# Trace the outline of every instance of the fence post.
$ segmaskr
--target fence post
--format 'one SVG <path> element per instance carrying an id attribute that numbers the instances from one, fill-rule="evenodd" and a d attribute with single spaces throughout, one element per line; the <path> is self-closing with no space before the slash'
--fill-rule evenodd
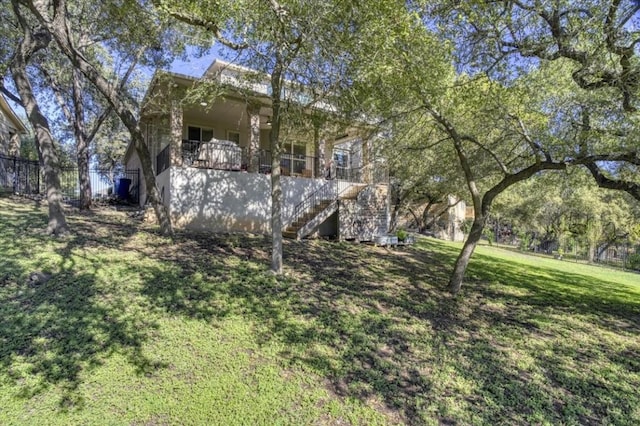
<path id="1" fill-rule="evenodd" d="M 136 204 L 140 205 L 140 168 L 136 169 L 136 180 L 137 184 L 136 193 Z"/>
<path id="2" fill-rule="evenodd" d="M 17 191 L 17 181 L 18 177 L 17 166 L 17 160 L 15 156 L 14 155 L 13 162 L 13 189 L 14 195 Z"/>
<path id="3" fill-rule="evenodd" d="M 623 263 L 623 269 L 627 269 L 628 258 L 629 254 L 629 241 L 628 236 L 625 243 L 625 249 Z"/>
<path id="4" fill-rule="evenodd" d="M 25 182 L 25 194 L 30 194 L 31 190 L 30 192 L 30 166 L 28 162 L 26 163 Z"/>

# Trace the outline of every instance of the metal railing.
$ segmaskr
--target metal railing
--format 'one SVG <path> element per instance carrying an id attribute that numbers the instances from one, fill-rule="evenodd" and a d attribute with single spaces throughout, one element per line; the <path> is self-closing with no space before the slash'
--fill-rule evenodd
<path id="1" fill-rule="evenodd" d="M 318 157 L 294 154 L 284 154 L 282 154 L 280 163 L 281 169 L 281 174 L 284 176 L 292 176 L 312 178 L 319 177 L 316 173 L 318 162 Z M 271 173 L 271 152 L 267 150 L 261 150 L 258 152 L 259 158 L 259 173 Z"/>
<path id="2" fill-rule="evenodd" d="M 388 183 L 389 177 L 387 168 L 378 164 L 372 163 L 358 168 L 336 167 L 335 170 L 335 179 L 356 183 L 381 184 Z"/>
<path id="3" fill-rule="evenodd" d="M 314 207 L 324 201 L 328 201 L 332 202 L 337 200 L 338 196 L 338 188 L 336 179 L 331 181 L 328 181 L 321 187 L 312 193 L 294 207 L 292 218 L 292 223 L 304 216 L 306 213 L 311 212 Z"/>
<path id="4" fill-rule="evenodd" d="M 168 145 L 156 156 L 156 176 L 160 174 L 170 167 L 170 145 Z"/>
<path id="5" fill-rule="evenodd" d="M 118 195 L 116 189 L 116 182 L 121 179 L 129 179 L 128 186 L 126 193 L 126 201 L 133 203 L 139 203 L 139 193 L 140 173 L 139 169 L 124 170 L 120 171 L 100 169 L 89 169 L 89 177 L 91 185 L 92 199 L 96 200 L 105 199 L 113 199 Z M 65 202 L 72 204 L 78 201 L 80 196 L 78 169 L 74 167 L 61 168 L 59 176 L 61 185 L 61 191 Z"/>
<path id="6" fill-rule="evenodd" d="M 221 140 L 205 141 L 182 140 L 182 160 L 184 165 L 205 168 L 225 170 L 241 170 L 246 169 L 246 162 L 244 160 L 243 150 L 232 141 Z"/>
<path id="7" fill-rule="evenodd" d="M 272 169 L 272 156 L 269 150 L 258 150 L 251 153 L 247 147 L 240 147 L 233 142 L 221 140 L 205 142 L 190 140 L 182 140 L 182 159 L 184 165 L 197 167 L 223 170 L 246 171 L 251 169 L 252 159 L 257 168 L 257 173 L 270 174 Z M 281 175 L 311 178 L 319 178 L 336 179 L 351 182 L 376 183 L 388 183 L 388 171 L 386 167 L 374 163 L 359 167 L 333 167 L 318 174 L 319 157 L 285 153 L 280 157 Z M 161 173 L 169 163 L 169 153 L 166 147 L 158 156 L 157 163 L 157 174 Z M 166 161 L 162 161 L 163 167 L 160 167 L 161 161 L 160 156 L 166 156 Z"/>
<path id="8" fill-rule="evenodd" d="M 35 160 L 30 160 L 18 157 L 0 155 L 0 188 L 9 190 L 15 193 L 26 194 L 40 194 L 40 169 L 39 162 Z"/>

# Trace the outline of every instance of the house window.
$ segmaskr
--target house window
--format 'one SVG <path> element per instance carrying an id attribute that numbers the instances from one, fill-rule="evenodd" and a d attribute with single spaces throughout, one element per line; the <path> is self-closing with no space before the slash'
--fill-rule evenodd
<path id="1" fill-rule="evenodd" d="M 298 175 L 302 174 L 307 167 L 306 160 L 306 145 L 299 145 L 293 142 L 292 141 L 291 145 L 285 147 L 285 151 L 282 155 L 282 161 L 281 163 L 282 167 L 286 168 L 288 172 Z"/>
<path id="2" fill-rule="evenodd" d="M 231 141 L 237 144 L 238 145 L 240 145 L 240 133 L 235 131 L 227 131 L 227 140 Z"/>
<path id="3" fill-rule="evenodd" d="M 336 167 L 345 168 L 349 168 L 350 162 L 350 152 L 346 150 L 337 149 L 335 150 L 334 151 L 334 162 Z"/>
<path id="4" fill-rule="evenodd" d="M 195 126 L 188 126 L 187 132 L 188 140 L 193 141 L 210 141 L 213 137 L 213 129 Z"/>
<path id="5" fill-rule="evenodd" d="M 341 149 L 334 149 L 333 156 L 333 168 L 335 173 L 335 177 L 339 179 L 351 179 L 353 171 L 351 169 L 351 153 L 349 150 Z"/>

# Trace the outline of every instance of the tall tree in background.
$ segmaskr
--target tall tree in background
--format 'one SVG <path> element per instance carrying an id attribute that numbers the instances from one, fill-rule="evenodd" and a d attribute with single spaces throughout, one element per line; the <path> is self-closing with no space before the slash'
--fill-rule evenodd
<path id="1" fill-rule="evenodd" d="M 56 235 L 65 234 L 69 231 L 62 205 L 59 174 L 59 161 L 55 145 L 48 121 L 42 112 L 34 94 L 33 86 L 28 69 L 29 64 L 33 57 L 40 51 L 47 48 L 51 40 L 50 34 L 35 26 L 24 16 L 23 11 L 16 0 L 12 0 L 13 11 L 19 27 L 22 31 L 22 37 L 15 49 L 10 65 L 13 80 L 29 120 L 34 129 L 35 140 L 40 163 L 43 168 L 43 172 L 46 189 L 49 218 L 47 232 Z"/>
<path id="2" fill-rule="evenodd" d="M 553 173 L 537 176 L 520 186 L 511 188 L 499 199 L 494 207 L 494 213 L 499 216 L 501 224 L 510 226 L 516 235 L 529 235 L 544 251 L 550 247 L 560 248 L 567 252 L 566 240 L 570 237 L 574 243 L 574 250 L 583 251 L 585 257 L 592 262 L 597 260 L 611 245 L 627 241 L 640 221 L 640 205 L 631 197 L 623 191 L 610 191 L 598 187 L 587 170 L 580 168 L 570 168 L 567 173 Z"/>
<path id="3" fill-rule="evenodd" d="M 71 130 L 75 144 L 75 155 L 79 182 L 79 209 L 84 210 L 91 208 L 91 189 L 90 166 L 91 147 L 105 120 L 113 114 L 113 109 L 100 94 L 91 86 L 77 69 L 68 70 L 71 66 L 67 58 L 58 53 L 56 62 L 50 55 L 46 63 L 39 65 L 40 71 L 45 77 L 43 92 L 52 91 L 57 105 L 62 113 L 61 121 L 66 123 L 66 128 Z M 119 89 L 123 91 L 137 64 L 135 59 L 128 66 L 123 75 L 119 76 L 114 72 L 108 72 Z M 84 56 L 91 56 L 86 51 Z"/>
<path id="4" fill-rule="evenodd" d="M 401 121 L 411 120 L 405 126 L 417 123 L 413 117 L 419 117 L 422 123 L 414 128 L 422 132 L 425 149 L 432 141 L 447 142 L 454 154 L 437 157 L 462 173 L 473 204 L 475 218 L 468 237 L 456 261 L 449 283 L 449 290 L 455 294 L 460 291 L 467 266 L 477 243 L 480 239 L 494 200 L 510 186 L 526 180 L 543 170 L 564 169 L 566 165 L 564 154 L 555 147 L 557 141 L 545 134 L 547 122 L 530 80 L 523 78 L 507 87 L 481 74 L 473 76 L 456 75 L 450 64 L 453 57 L 444 44 L 428 32 L 423 22 L 415 19 L 408 31 L 401 32 L 391 45 L 378 44 L 365 50 L 357 85 L 361 86 L 364 103 L 367 98 L 375 99 L 373 107 L 379 109 L 377 115 Z"/>
<path id="5" fill-rule="evenodd" d="M 564 63 L 564 71 L 573 83 L 573 90 L 582 94 L 582 102 L 577 110 L 606 109 L 605 116 L 600 122 L 601 126 L 591 126 L 586 120 L 581 141 L 573 154 L 573 164 L 584 165 L 600 187 L 625 191 L 640 201 L 640 182 L 638 178 L 640 163 L 638 113 L 640 98 L 640 3 L 634 0 L 592 0 L 543 2 L 535 0 L 486 2 L 442 2 L 428 9 L 429 16 L 438 16 L 443 19 L 439 28 L 444 30 L 443 35 L 457 43 L 456 56 L 461 67 L 487 71 L 495 78 L 503 80 L 527 73 L 545 63 L 554 62 Z M 565 126 L 582 126 L 582 117 L 575 118 L 572 111 L 576 111 L 575 104 L 558 113 L 558 117 L 566 118 Z M 609 136 L 608 143 L 601 143 L 603 134 Z"/>
<path id="6" fill-rule="evenodd" d="M 77 48 L 77 35 L 83 34 L 78 22 L 74 20 L 69 8 L 76 3 L 69 3 L 65 0 L 37 2 L 30 0 L 20 0 L 31 11 L 38 21 L 51 35 L 64 55 L 69 59 L 75 69 L 79 70 L 83 75 L 105 98 L 130 132 L 132 143 L 140 159 L 148 194 L 148 200 L 154 209 L 160 226 L 161 233 L 168 236 L 173 233 L 171 222 L 166 206 L 162 203 L 156 183 L 149 151 L 136 114 L 136 103 L 127 91 L 121 89 L 103 74 L 99 63 L 93 62 Z M 91 4 L 97 20 L 103 24 L 92 36 L 126 56 L 126 52 L 137 51 L 141 47 L 147 47 L 144 58 L 153 63 L 171 52 L 179 45 L 169 31 L 145 5 L 134 2 L 126 2 L 121 5 L 110 3 L 95 2 Z"/>

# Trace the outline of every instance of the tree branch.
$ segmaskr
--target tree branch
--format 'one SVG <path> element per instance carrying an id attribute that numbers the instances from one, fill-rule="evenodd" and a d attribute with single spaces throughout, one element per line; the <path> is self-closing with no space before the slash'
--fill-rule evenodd
<path id="1" fill-rule="evenodd" d="M 583 165 L 589 170 L 599 187 L 609 189 L 624 191 L 633 196 L 636 200 L 640 201 L 640 185 L 634 182 L 623 180 L 616 180 L 609 178 L 603 174 L 595 162 L 588 162 Z"/>
<path id="2" fill-rule="evenodd" d="M 6 96 L 8 98 L 17 104 L 23 107 L 24 107 L 24 105 L 21 99 L 17 96 L 5 88 L 3 84 L 0 84 L 0 92 Z"/>
<path id="3" fill-rule="evenodd" d="M 237 43 L 230 40 L 223 36 L 218 24 L 212 21 L 204 19 L 192 14 L 182 11 L 172 10 L 168 12 L 170 16 L 184 23 L 191 25 L 200 27 L 214 34 L 217 40 L 224 45 L 234 50 L 241 50 L 249 47 L 247 43 Z M 154 1 L 154 5 L 159 2 Z"/>

